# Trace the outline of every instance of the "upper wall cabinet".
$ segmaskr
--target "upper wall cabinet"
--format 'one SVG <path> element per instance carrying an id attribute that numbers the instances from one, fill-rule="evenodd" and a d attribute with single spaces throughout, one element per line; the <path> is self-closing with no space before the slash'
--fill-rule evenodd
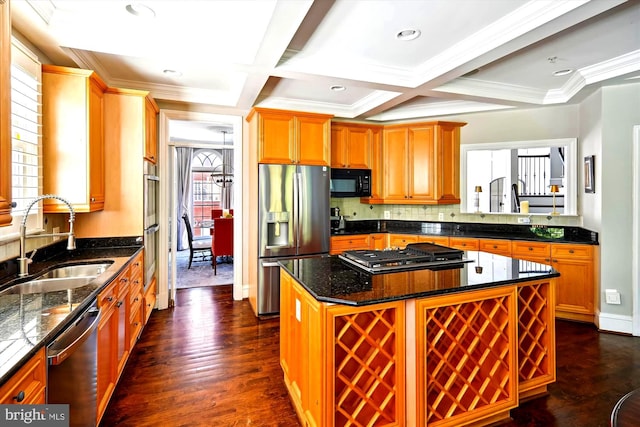
<path id="1" fill-rule="evenodd" d="M 77 212 L 90 212 L 104 209 L 105 199 L 103 105 L 104 92 L 108 87 L 94 71 L 47 65 L 43 65 L 42 73 L 43 109 L 43 182 L 45 194 L 56 194 L 68 200 Z M 44 212 L 66 212 L 66 206 L 57 200 L 45 199 L 44 204 Z"/>
<path id="2" fill-rule="evenodd" d="M 150 95 L 145 96 L 145 113 L 144 117 L 145 127 L 145 151 L 144 158 L 148 161 L 155 164 L 157 161 L 158 144 L 157 117 L 159 110 L 158 106 Z"/>
<path id="3" fill-rule="evenodd" d="M 11 24 L 9 6 L 10 2 L 0 2 L 0 46 L 3 46 L 0 50 L 0 86 L 2 89 L 0 92 L 0 226 L 5 226 L 11 224 L 12 219 L 11 214 L 11 190 L 12 186 L 11 147 L 11 122 L 10 111 L 11 99 L 10 94 L 11 80 L 10 76 L 11 64 Z"/>
<path id="4" fill-rule="evenodd" d="M 430 122 L 410 124 L 385 126 L 383 138 L 382 165 L 384 178 L 383 185 L 383 202 L 402 204 L 460 204 L 460 186 L 459 182 L 460 166 L 459 154 L 460 148 L 460 135 L 459 128 L 466 123 L 442 122 Z"/>
<path id="5" fill-rule="evenodd" d="M 296 112 L 254 108 L 248 116 L 247 121 L 257 128 L 258 163 L 265 163 L 330 166 L 330 134 L 331 116 Z"/>
<path id="6" fill-rule="evenodd" d="M 374 140 L 375 135 L 380 132 L 381 126 L 375 127 L 366 125 L 334 122 L 331 126 L 331 168 L 372 169 L 372 156 Z"/>

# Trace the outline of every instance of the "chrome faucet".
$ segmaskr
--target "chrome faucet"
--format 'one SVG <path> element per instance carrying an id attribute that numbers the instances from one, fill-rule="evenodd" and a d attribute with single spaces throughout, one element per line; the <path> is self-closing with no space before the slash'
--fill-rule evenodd
<path id="1" fill-rule="evenodd" d="M 33 237 L 47 237 L 68 236 L 67 250 L 72 250 L 76 248 L 73 226 L 75 219 L 75 213 L 70 203 L 62 197 L 51 194 L 46 194 L 38 197 L 31 202 L 26 209 L 23 218 L 20 228 L 20 257 L 18 258 L 19 266 L 19 275 L 20 277 L 28 275 L 28 266 L 31 262 L 36 250 L 34 250 L 29 258 L 26 257 L 26 239 Z M 70 212 L 69 223 L 69 231 L 65 233 L 59 233 L 41 234 L 30 236 L 26 236 L 26 224 L 29 212 L 34 205 L 44 199 L 56 199 L 66 204 Z"/>

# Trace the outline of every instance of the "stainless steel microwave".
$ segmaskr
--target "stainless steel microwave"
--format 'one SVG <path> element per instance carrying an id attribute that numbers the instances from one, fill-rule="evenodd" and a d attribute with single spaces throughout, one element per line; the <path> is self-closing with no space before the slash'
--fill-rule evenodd
<path id="1" fill-rule="evenodd" d="M 371 196 L 371 170 L 367 169 L 344 169 L 332 168 L 331 170 L 330 189 L 331 197 L 367 197 Z"/>

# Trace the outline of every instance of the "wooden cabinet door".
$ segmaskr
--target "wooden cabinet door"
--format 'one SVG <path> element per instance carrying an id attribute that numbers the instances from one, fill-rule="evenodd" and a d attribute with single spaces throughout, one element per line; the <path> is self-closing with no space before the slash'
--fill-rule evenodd
<path id="1" fill-rule="evenodd" d="M 144 309 L 144 325 L 148 322 L 154 308 L 156 304 L 156 297 L 157 281 L 155 276 L 151 282 L 148 286 L 144 291 L 144 297 L 143 301 Z"/>
<path id="2" fill-rule="evenodd" d="M 321 116 L 317 117 L 313 116 L 298 115 L 295 121 L 295 162 L 302 165 L 308 165 L 329 166 L 331 158 L 330 137 L 330 119 L 326 116 Z"/>
<path id="3" fill-rule="evenodd" d="M 347 154 L 348 156 L 347 147 L 347 134 L 348 132 L 346 127 L 332 125 L 331 130 L 331 168 L 347 168 L 348 161 Z"/>
<path id="4" fill-rule="evenodd" d="M 408 152 L 406 174 L 407 172 L 408 190 L 408 198 L 423 201 L 430 201 L 435 199 L 435 178 L 432 165 L 433 161 L 434 145 L 434 130 L 433 126 L 421 126 L 419 127 L 409 127 L 408 132 Z"/>
<path id="5" fill-rule="evenodd" d="M 294 130 L 294 117 L 290 113 L 278 112 L 260 112 L 258 115 L 258 163 L 271 163 L 280 164 L 295 163 Z"/>
<path id="6" fill-rule="evenodd" d="M 372 153 L 372 141 L 373 133 L 371 128 L 361 125 L 333 124 L 331 128 L 331 168 L 339 168 L 372 169 L 371 159 Z"/>
<path id="7" fill-rule="evenodd" d="M 463 123 L 441 123 L 435 127 L 435 149 L 433 161 L 433 174 L 436 184 L 434 191 L 434 197 L 439 203 L 448 204 L 456 204 L 460 203 L 460 128 Z"/>
<path id="8" fill-rule="evenodd" d="M 111 304 L 101 309 L 101 318 L 98 327 L 97 337 L 98 341 L 97 350 L 97 421 L 99 422 L 106 408 L 115 387 L 116 375 L 117 371 L 114 345 L 117 341 L 118 327 L 117 323 L 118 319 L 114 304 Z"/>
<path id="9" fill-rule="evenodd" d="M 381 250 L 385 249 L 389 246 L 388 243 L 388 234 L 384 233 L 378 234 L 371 234 L 369 240 L 370 245 L 369 249 L 377 250 Z"/>
<path id="10" fill-rule="evenodd" d="M 148 96 L 145 100 L 145 150 L 144 158 L 150 162 L 155 164 L 157 161 L 157 148 L 158 141 L 157 120 L 158 108 L 154 101 Z"/>
<path id="11" fill-rule="evenodd" d="M 104 135 L 103 119 L 104 103 L 104 89 L 98 85 L 94 79 L 89 79 L 89 116 L 88 120 L 89 142 L 89 158 L 89 211 L 99 210 L 104 207 L 105 197 L 105 192 Z"/>
<path id="12" fill-rule="evenodd" d="M 407 127 L 387 129 L 384 130 L 383 149 L 384 184 L 383 199 L 391 201 L 404 201 L 407 197 L 407 186 L 406 182 L 407 170 Z"/>
<path id="13" fill-rule="evenodd" d="M 103 209 L 105 200 L 104 130 L 103 126 L 104 94 L 106 86 L 95 72 L 71 68 L 43 65 L 42 79 L 43 105 L 43 183 L 44 193 L 55 194 L 69 201 L 77 212 L 91 212 Z M 66 204 L 54 199 L 45 199 L 43 203 L 45 212 L 67 212 Z"/>
<path id="14" fill-rule="evenodd" d="M 11 98 L 8 93 L 11 86 L 11 35 L 10 2 L 0 2 L 0 45 L 2 48 L 0 51 L 0 85 L 3 89 L 3 93 L 0 97 L 0 226 L 6 226 L 11 224 L 12 220 L 11 214 L 12 192 L 12 158 L 11 149 L 12 145 L 11 138 Z"/>
<path id="15" fill-rule="evenodd" d="M 593 322 L 595 313 L 595 288 L 593 260 L 593 245 L 551 244 L 551 254 L 552 266 L 561 274 L 556 280 L 556 316 L 567 319 Z"/>
<path id="16" fill-rule="evenodd" d="M 353 128 L 348 128 L 348 143 L 347 147 L 348 161 L 347 167 L 358 169 L 371 169 L 371 130 L 369 129 L 355 127 Z"/>

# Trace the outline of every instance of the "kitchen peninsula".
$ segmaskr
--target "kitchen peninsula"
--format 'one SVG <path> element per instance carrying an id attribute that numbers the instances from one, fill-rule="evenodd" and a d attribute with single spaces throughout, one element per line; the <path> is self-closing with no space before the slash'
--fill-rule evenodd
<path id="1" fill-rule="evenodd" d="M 466 251 L 462 264 L 374 274 L 348 264 L 338 257 L 301 258 L 281 263 L 281 364 L 290 396 L 303 426 L 364 425 L 407 426 L 425 425 L 436 426 L 486 425 L 510 418 L 508 412 L 522 400 L 545 393 L 547 385 L 555 381 L 554 280 L 559 274 L 549 266 L 480 251 Z"/>

